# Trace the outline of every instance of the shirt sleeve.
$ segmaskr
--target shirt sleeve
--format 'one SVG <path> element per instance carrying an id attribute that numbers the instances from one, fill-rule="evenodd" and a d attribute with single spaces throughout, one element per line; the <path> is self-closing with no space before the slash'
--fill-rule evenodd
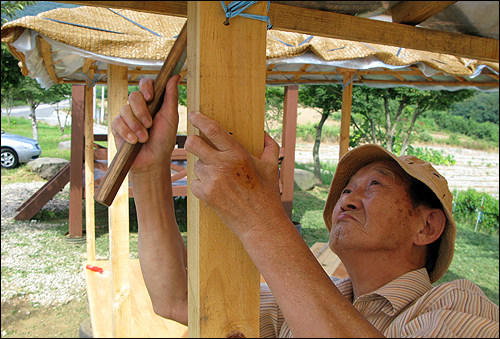
<path id="1" fill-rule="evenodd" d="M 284 319 L 283 315 L 267 284 L 261 282 L 260 289 L 260 337 L 263 338 L 278 338 Z"/>

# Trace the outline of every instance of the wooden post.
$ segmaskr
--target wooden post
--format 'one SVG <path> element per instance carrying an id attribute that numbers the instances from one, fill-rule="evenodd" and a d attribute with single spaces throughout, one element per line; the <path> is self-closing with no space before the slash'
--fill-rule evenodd
<path id="1" fill-rule="evenodd" d="M 225 17 L 220 1 L 188 1 L 188 111 L 197 110 L 218 122 L 229 131 L 253 154 L 259 157 L 262 152 L 264 136 L 266 57 L 266 22 L 240 17 L 231 18 L 229 26 L 224 25 Z M 195 198 L 189 189 L 188 198 L 188 267 L 189 337 L 259 337 L 259 329 L 260 275 L 238 238 L 224 226 L 214 211 L 204 203 Z M 262 15 L 266 13 L 267 3 L 260 2 L 248 8 L 245 12 Z M 188 186 L 194 178 L 193 169 L 195 159 L 189 154 L 188 163 Z M 194 128 L 188 123 L 188 135 L 195 134 Z"/>
<path id="2" fill-rule="evenodd" d="M 298 91 L 298 85 L 294 85 L 290 86 L 285 86 L 284 112 L 283 119 L 282 147 L 284 148 L 284 157 L 281 166 L 280 176 L 282 183 L 282 202 L 286 212 L 290 219 L 292 219 L 294 180 L 295 156 L 296 133 L 297 121 Z"/>
<path id="3" fill-rule="evenodd" d="M 124 181 L 109 209 L 110 254 L 111 260 L 112 301 L 113 319 L 113 337 L 126 337 L 130 336 L 131 330 L 131 318 L 129 273 L 130 269 L 129 254 L 129 222 L 128 199 L 128 175 Z M 108 102 L 109 106 L 108 117 L 109 125 L 119 113 L 120 109 L 128 102 L 128 92 L 127 67 L 108 64 Z M 110 163 L 117 151 L 113 135 L 109 127 L 108 136 L 108 163 Z"/>
<path id="4" fill-rule="evenodd" d="M 91 261 L 95 260 L 95 206 L 93 195 L 94 197 L 94 149 L 93 145 L 94 141 L 93 132 L 93 112 L 95 87 L 86 85 L 85 88 L 85 202 L 86 232 L 87 256 L 87 260 Z"/>
<path id="5" fill-rule="evenodd" d="M 342 97 L 341 124 L 340 139 L 339 160 L 348 150 L 349 146 L 350 124 L 351 115 L 352 97 L 352 81 L 350 81 L 354 73 L 354 72 L 350 70 L 343 73 L 343 83 L 344 85 Z"/>
<path id="6" fill-rule="evenodd" d="M 69 223 L 69 237 L 82 237 L 82 197 L 83 181 L 82 174 L 83 164 L 84 138 L 83 134 L 84 128 L 84 108 L 85 86 L 81 85 L 72 85 L 72 100 L 71 151 L 70 184 L 70 200 Z"/>

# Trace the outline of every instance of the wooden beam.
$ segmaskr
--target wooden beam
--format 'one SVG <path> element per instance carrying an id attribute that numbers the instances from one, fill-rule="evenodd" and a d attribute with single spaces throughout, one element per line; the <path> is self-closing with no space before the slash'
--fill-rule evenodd
<path id="1" fill-rule="evenodd" d="M 458 1 L 401 1 L 389 10 L 392 12 L 392 22 L 415 26 L 434 16 Z"/>
<path id="2" fill-rule="evenodd" d="M 499 44 L 498 39 L 492 39 L 463 34 L 453 33 L 370 19 L 320 10 L 304 8 L 291 5 L 271 3 L 268 15 L 273 25 L 273 29 L 347 40 L 365 42 L 447 54 L 474 59 L 499 62 Z M 186 1 L 149 1 L 145 2 L 119 1 L 57 1 L 60 2 L 91 6 L 123 8 L 153 13 L 185 17 L 187 13 Z"/>
<path id="3" fill-rule="evenodd" d="M 89 58 L 85 58 L 84 64 L 81 69 L 81 72 L 85 74 L 89 71 L 90 67 L 95 60 Z"/>
<path id="4" fill-rule="evenodd" d="M 58 2 L 86 6 L 91 6 L 109 8 L 113 8 L 126 9 L 140 11 L 149 13 L 170 15 L 175 16 L 186 17 L 187 13 L 187 1 L 54 1 Z"/>
<path id="5" fill-rule="evenodd" d="M 129 225 L 128 194 L 129 188 L 127 175 L 124 180 L 109 210 L 110 251 L 111 265 L 113 315 L 113 337 L 129 337 L 131 332 L 131 311 L 129 273 L 130 269 L 129 265 Z M 128 82 L 127 67 L 108 64 L 108 92 L 109 122 L 113 121 L 119 114 L 120 109 L 128 103 Z M 113 134 L 109 128 L 108 135 L 108 162 L 110 164 L 117 151 Z"/>
<path id="6" fill-rule="evenodd" d="M 93 196 L 94 196 L 94 165 L 93 114 L 93 88 L 86 85 L 85 90 L 85 152 L 85 210 L 86 228 L 87 260 L 95 260 L 95 204 Z"/>
<path id="7" fill-rule="evenodd" d="M 69 222 L 69 237 L 82 237 L 82 198 L 83 180 L 82 176 L 84 147 L 84 137 L 83 133 L 84 129 L 85 101 L 85 87 L 81 85 L 72 85 L 72 113 L 71 136 L 71 151 L 70 184 L 70 199 Z"/>
<path id="8" fill-rule="evenodd" d="M 52 60 L 51 51 L 51 45 L 38 35 L 36 37 L 37 45 L 38 45 L 47 71 L 51 79 L 55 84 L 59 84 L 62 83 L 62 79 L 57 77 Z"/>
<path id="9" fill-rule="evenodd" d="M 297 119 L 298 97 L 298 85 L 294 85 L 290 86 L 286 86 L 285 89 L 284 110 L 283 117 L 282 140 L 282 147 L 284 150 L 284 157 L 281 164 L 280 177 L 283 185 L 281 199 L 286 212 L 289 218 L 292 220 L 294 185 L 295 154 Z"/>
<path id="10" fill-rule="evenodd" d="M 341 124 L 340 138 L 339 147 L 339 159 L 341 159 L 344 154 L 347 153 L 349 145 L 350 125 L 351 116 L 352 96 L 352 91 L 353 81 L 352 83 L 351 78 L 355 72 L 349 71 L 343 74 L 343 82 L 344 86 L 342 96 Z"/>
<path id="11" fill-rule="evenodd" d="M 370 19 L 342 14 L 310 9 L 287 5 L 271 3 L 268 15 L 275 30 L 281 30 L 316 35 L 331 38 L 372 43 L 455 55 L 456 56 L 498 62 L 499 56 L 498 40 L 472 36 L 463 34 L 451 33 Z"/>
<path id="12" fill-rule="evenodd" d="M 218 122 L 226 129 L 254 155 L 259 157 L 262 152 L 264 136 L 266 58 L 266 22 L 240 17 L 233 18 L 228 26 L 224 26 L 225 17 L 219 1 L 193 1 L 188 3 L 188 111 L 199 111 Z M 260 294 L 259 289 L 260 275 L 238 238 L 224 226 L 214 211 L 188 192 L 188 271 L 189 337 L 259 337 L 259 312 Z M 259 2 L 246 9 L 249 13 L 262 15 L 266 13 L 267 3 Z M 188 162 L 188 187 L 194 178 L 194 158 L 189 153 Z M 188 135 L 198 133 L 188 123 Z"/>

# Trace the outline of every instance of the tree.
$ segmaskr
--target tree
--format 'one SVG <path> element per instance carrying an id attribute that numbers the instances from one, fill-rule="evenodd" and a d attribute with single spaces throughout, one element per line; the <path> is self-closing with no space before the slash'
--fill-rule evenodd
<path id="1" fill-rule="evenodd" d="M 273 127 L 276 127 L 282 125 L 283 119 L 284 97 L 284 86 L 266 86 L 265 103 L 265 129 L 268 134 L 275 139 L 281 139 L 282 133 L 282 129 L 275 129 L 278 131 L 273 133 Z"/>
<path id="2" fill-rule="evenodd" d="M 319 151 L 321 143 L 321 137 L 324 124 L 330 115 L 341 108 L 342 104 L 342 89 L 341 85 L 305 85 L 299 87 L 299 101 L 303 106 L 315 109 L 321 116 L 319 123 L 314 126 L 316 131 L 315 139 L 313 149 L 314 175 L 316 184 L 322 185 L 323 183 L 321 176 L 321 164 L 319 156 Z"/>
<path id="3" fill-rule="evenodd" d="M 418 117 L 423 113 L 429 110 L 448 110 L 453 103 L 462 101 L 474 95 L 475 91 L 471 90 L 445 91 L 424 91 L 406 87 L 398 87 L 382 89 L 356 85 L 353 89 L 353 112 L 356 113 L 351 120 L 355 130 L 353 142 L 365 141 L 380 144 L 393 153 L 399 151 L 400 155 L 404 154 L 410 142 L 413 129 Z"/>
<path id="4" fill-rule="evenodd" d="M 54 104 L 70 97 L 72 93 L 70 84 L 56 84 L 51 86 L 48 90 L 42 89 L 36 81 L 27 76 L 22 79 L 16 94 L 19 98 L 25 100 L 30 108 L 30 117 L 32 121 L 33 135 L 33 139 L 38 140 L 38 127 L 36 117 L 36 108 L 42 103 Z"/>
<path id="5" fill-rule="evenodd" d="M 39 1 L 2 1 L 1 4 L 1 15 L 2 13 L 1 22 L 2 25 L 12 19 L 17 18 L 17 12 L 22 11 L 25 7 L 34 5 L 34 4 L 38 2 Z"/>

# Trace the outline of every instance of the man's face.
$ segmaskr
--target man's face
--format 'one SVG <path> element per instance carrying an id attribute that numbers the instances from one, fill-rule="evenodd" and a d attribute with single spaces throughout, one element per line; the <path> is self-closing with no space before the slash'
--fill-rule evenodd
<path id="1" fill-rule="evenodd" d="M 343 252 L 355 251 L 356 253 L 367 252 L 379 253 L 396 251 L 411 247 L 413 242 L 413 237 L 421 220 L 417 211 L 413 208 L 407 193 L 408 182 L 402 178 L 400 167 L 395 162 L 387 161 L 377 161 L 362 168 L 353 175 L 341 195 L 332 213 L 332 228 L 330 232 L 330 247 L 339 255 Z"/>

